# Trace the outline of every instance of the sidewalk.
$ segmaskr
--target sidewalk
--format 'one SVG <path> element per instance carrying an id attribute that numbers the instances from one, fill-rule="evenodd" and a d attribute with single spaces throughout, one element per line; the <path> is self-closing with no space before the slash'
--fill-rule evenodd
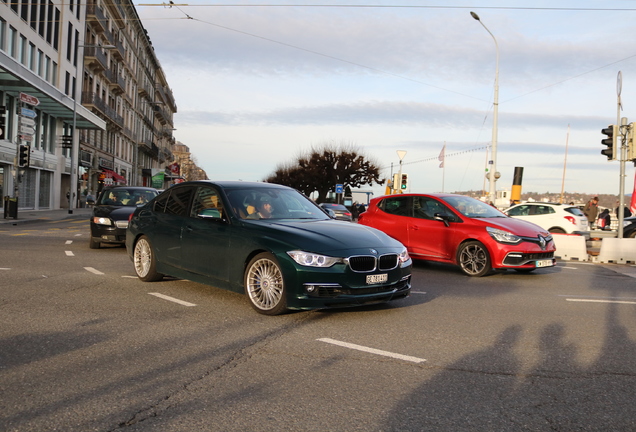
<path id="1" fill-rule="evenodd" d="M 10 218 L 3 219 L 4 212 L 0 213 L 0 225 L 6 224 L 10 224 L 14 225 L 42 221 L 54 221 L 66 219 L 85 219 L 88 221 L 92 212 L 92 208 L 81 208 L 73 209 L 71 215 L 68 209 L 64 209 L 50 210 L 40 210 L 18 209 L 17 218 L 18 219 Z"/>

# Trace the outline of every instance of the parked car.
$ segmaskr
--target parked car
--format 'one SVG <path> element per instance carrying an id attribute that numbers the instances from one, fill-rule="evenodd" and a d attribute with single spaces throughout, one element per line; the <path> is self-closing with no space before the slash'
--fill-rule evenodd
<path id="1" fill-rule="evenodd" d="M 100 248 L 102 243 L 113 244 L 125 244 L 126 229 L 128 225 L 129 218 L 137 207 L 150 201 L 158 194 L 156 189 L 143 187 L 114 186 L 116 187 L 107 187 L 103 189 L 94 205 L 90 222 L 91 235 L 88 246 L 92 249 Z"/>
<path id="2" fill-rule="evenodd" d="M 628 218 L 624 218 L 623 227 L 623 238 L 636 238 L 636 217 L 626 217 Z"/>
<path id="3" fill-rule="evenodd" d="M 337 220 L 352 221 L 352 214 L 350 210 L 342 204 L 328 203 L 322 203 L 319 207 L 333 211 Z"/>
<path id="4" fill-rule="evenodd" d="M 571 205 L 567 205 L 555 203 L 533 202 L 527 202 L 515 205 L 505 210 L 504 213 L 515 218 L 531 222 L 547 230 L 552 233 L 573 234 L 585 236 L 588 240 L 590 236 L 589 225 L 587 218 L 578 206 Z"/>
<path id="5" fill-rule="evenodd" d="M 314 203 L 296 190 L 280 185 L 266 183 L 191 181 L 173 186 L 134 213 L 127 231 L 126 245 L 136 273 L 142 281 L 156 281 L 167 275 L 191 280 L 246 294 L 252 306 L 257 312 L 268 315 L 280 314 L 289 309 L 308 309 L 364 305 L 399 299 L 409 295 L 411 287 L 411 260 L 404 246 L 383 233 L 371 228 L 332 219 Z"/>
<path id="6" fill-rule="evenodd" d="M 379 229 L 403 243 L 413 259 L 457 264 L 467 276 L 485 276 L 495 269 L 512 269 L 522 272 L 530 272 L 538 268 L 555 266 L 555 244 L 549 232 L 531 223 L 511 218 L 489 205 L 473 198 L 452 194 L 401 194 L 373 198 L 366 212 L 360 215 L 358 223 Z"/>

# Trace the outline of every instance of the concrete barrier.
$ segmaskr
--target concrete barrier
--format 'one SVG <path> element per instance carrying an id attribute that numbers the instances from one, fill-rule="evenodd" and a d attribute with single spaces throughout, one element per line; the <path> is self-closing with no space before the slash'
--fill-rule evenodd
<path id="1" fill-rule="evenodd" d="M 624 264 L 628 263 L 632 264 L 636 263 L 636 238 L 625 238 L 621 239 L 617 238 L 603 238 L 599 254 L 594 260 L 595 262 L 604 263 L 615 263 Z"/>
<path id="2" fill-rule="evenodd" d="M 555 257 L 566 260 L 588 261 L 589 258 L 586 245 L 586 241 L 584 236 L 552 233 L 552 234 L 556 247 Z"/>

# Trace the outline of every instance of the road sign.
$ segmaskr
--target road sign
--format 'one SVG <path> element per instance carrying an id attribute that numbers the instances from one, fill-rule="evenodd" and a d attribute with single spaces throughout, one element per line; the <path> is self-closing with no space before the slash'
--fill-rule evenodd
<path id="1" fill-rule="evenodd" d="M 24 117 L 20 117 L 19 121 L 21 126 L 22 125 L 33 127 L 35 126 L 35 120 L 31 118 Z"/>
<path id="2" fill-rule="evenodd" d="M 24 141 L 25 141 L 29 142 L 33 140 L 33 136 L 31 135 L 25 134 L 21 134 L 17 136 Z"/>
<path id="3" fill-rule="evenodd" d="M 39 105 L 40 102 L 38 98 L 34 96 L 26 94 L 21 92 L 19 96 L 20 97 L 20 101 L 26 103 L 30 105 L 35 106 Z"/>
<path id="4" fill-rule="evenodd" d="M 338 194 L 342 194 L 343 192 L 343 184 L 336 184 L 336 193 Z"/>
<path id="5" fill-rule="evenodd" d="M 20 116 L 25 117 L 31 118 L 33 119 L 37 117 L 37 113 L 33 110 L 26 108 L 21 108 Z"/>
<path id="6" fill-rule="evenodd" d="M 21 124 L 19 130 L 20 134 L 27 135 L 33 135 L 35 131 L 33 127 L 31 126 Z"/>

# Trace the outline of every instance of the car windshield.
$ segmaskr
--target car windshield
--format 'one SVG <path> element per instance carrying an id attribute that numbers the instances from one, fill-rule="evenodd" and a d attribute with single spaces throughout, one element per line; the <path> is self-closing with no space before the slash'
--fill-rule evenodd
<path id="1" fill-rule="evenodd" d="M 476 199 L 468 197 L 458 196 L 450 196 L 441 198 L 463 215 L 472 218 L 483 218 L 504 217 L 508 217 L 494 207 Z"/>
<path id="2" fill-rule="evenodd" d="M 95 205 L 124 206 L 133 206 L 131 207 L 142 205 L 153 199 L 157 194 L 156 190 L 152 189 L 134 189 L 118 188 L 103 191 Z"/>
<path id="3" fill-rule="evenodd" d="M 331 219 L 321 209 L 310 200 L 297 191 L 292 189 L 266 188 L 259 188 L 257 189 L 242 189 L 230 190 L 226 192 L 229 200 L 236 214 L 243 219 L 307 219 L 322 220 Z"/>

